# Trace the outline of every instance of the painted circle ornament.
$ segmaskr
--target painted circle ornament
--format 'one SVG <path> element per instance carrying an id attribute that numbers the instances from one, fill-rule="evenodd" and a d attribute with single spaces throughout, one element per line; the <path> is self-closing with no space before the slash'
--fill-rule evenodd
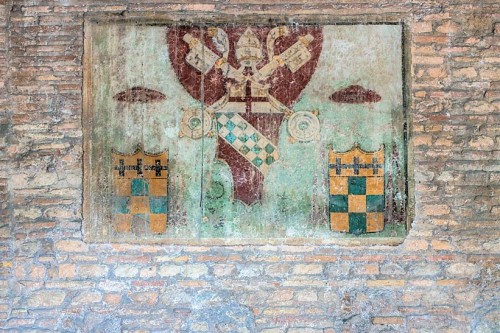
<path id="1" fill-rule="evenodd" d="M 182 119 L 181 118 L 180 133 L 181 137 L 186 136 L 193 139 L 198 139 L 210 132 L 212 125 L 212 118 L 209 113 L 200 109 L 194 108 L 188 109 L 183 109 L 184 113 Z"/>
<path id="2" fill-rule="evenodd" d="M 294 139 L 300 142 L 308 142 L 319 139 L 320 127 L 319 121 L 316 115 L 310 112 L 301 111 L 295 113 L 289 118 L 287 127 L 290 136 Z"/>

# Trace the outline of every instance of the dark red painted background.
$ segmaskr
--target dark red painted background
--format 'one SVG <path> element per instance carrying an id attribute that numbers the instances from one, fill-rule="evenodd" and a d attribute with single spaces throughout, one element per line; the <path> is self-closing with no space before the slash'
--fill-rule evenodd
<path id="1" fill-rule="evenodd" d="M 290 27 L 290 35 L 275 40 L 274 51 L 278 55 L 297 42 L 299 37 L 311 34 L 315 39 L 309 44 L 308 49 L 311 53 L 311 59 L 294 74 L 285 67 L 278 68 L 265 82 L 270 86 L 269 93 L 289 108 L 297 100 L 314 73 L 322 47 L 322 31 L 320 27 L 314 26 L 303 26 L 301 27 Z M 203 41 L 205 45 L 221 57 L 206 30 L 190 27 L 177 27 L 168 30 L 167 37 L 170 60 L 180 82 L 192 97 L 198 100 L 202 99 L 202 75 L 184 60 L 190 48 L 181 38 L 187 33 Z M 227 162 L 233 175 L 234 199 L 240 200 L 248 205 L 262 199 L 262 194 L 264 175 L 249 162 L 224 140 L 218 139 L 217 157 Z M 279 130 L 283 119 L 283 114 L 254 114 L 247 112 L 240 115 L 261 133 L 277 146 Z M 226 94 L 226 83 L 228 79 L 224 77 L 221 70 L 213 68 L 205 75 L 204 84 L 204 104 L 211 105 Z M 240 67 L 236 60 L 234 46 L 247 27 L 242 27 L 225 28 L 230 44 L 228 61 L 235 69 Z M 266 36 L 273 27 L 254 27 L 253 31 L 261 41 L 264 59 L 257 66 L 258 70 L 269 62 L 266 46 Z"/>
<path id="2" fill-rule="evenodd" d="M 282 103 L 290 107 L 295 102 L 306 85 L 310 80 L 315 70 L 322 46 L 323 37 L 321 27 L 315 26 L 302 26 L 298 27 L 289 27 L 290 31 L 289 35 L 276 40 L 274 48 L 275 54 L 279 54 L 297 42 L 298 37 L 310 34 L 315 38 L 308 47 L 312 56 L 311 60 L 296 72 L 292 73 L 285 67 L 279 67 L 266 82 L 270 85 L 270 93 Z M 223 56 L 217 50 L 210 37 L 208 37 L 206 29 L 179 26 L 168 30 L 167 39 L 170 61 L 181 83 L 189 93 L 197 100 L 201 100 L 201 85 L 202 75 L 184 60 L 190 48 L 182 39 L 186 32 L 203 41 L 205 45 L 218 55 Z M 227 80 L 220 69 L 213 69 L 205 76 L 204 87 L 204 104 L 211 105 L 226 93 L 225 84 Z M 235 55 L 234 46 L 246 29 L 246 25 L 232 28 L 224 28 L 230 41 L 230 49 L 228 61 L 234 68 L 239 68 Z M 256 66 L 258 70 L 269 62 L 265 45 L 267 35 L 273 27 L 254 27 L 252 29 L 262 43 L 264 59 Z M 203 34 L 203 38 L 199 37 Z"/>

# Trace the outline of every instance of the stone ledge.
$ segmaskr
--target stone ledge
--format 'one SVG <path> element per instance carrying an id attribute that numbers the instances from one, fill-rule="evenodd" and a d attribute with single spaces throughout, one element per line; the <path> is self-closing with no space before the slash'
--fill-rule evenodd
<path id="1" fill-rule="evenodd" d="M 273 245 L 311 246 L 342 246 L 346 247 L 371 246 L 398 246 L 404 242 L 405 237 L 388 237 L 370 238 L 366 237 L 358 238 L 332 238 L 328 239 L 312 238 L 273 238 L 269 239 L 263 238 L 250 238 L 232 239 L 210 238 L 193 238 L 187 239 L 183 238 L 155 239 L 142 239 L 130 238 L 111 241 L 91 239 L 90 237 L 84 237 L 84 241 L 88 243 L 107 243 L 118 244 L 122 243 L 126 244 L 165 245 L 202 246 L 235 246 L 254 245 L 258 246 Z"/>

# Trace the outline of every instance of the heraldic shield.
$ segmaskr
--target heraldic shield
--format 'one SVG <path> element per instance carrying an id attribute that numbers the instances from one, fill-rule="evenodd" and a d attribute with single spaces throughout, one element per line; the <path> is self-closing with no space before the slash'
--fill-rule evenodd
<path id="1" fill-rule="evenodd" d="M 157 154 L 151 154 L 144 152 L 140 146 L 133 154 L 122 154 L 113 150 L 113 226 L 116 233 L 120 234 L 131 233 L 136 235 L 157 234 L 165 232 L 167 227 L 168 205 L 168 151 Z"/>
<path id="2" fill-rule="evenodd" d="M 339 153 L 329 150 L 329 173 L 330 187 L 329 206 L 331 229 L 335 231 L 359 234 L 382 231 L 384 227 L 384 212 L 385 208 L 384 185 L 384 145 L 376 152 L 365 152 L 356 144 L 351 150 L 343 153 Z"/>

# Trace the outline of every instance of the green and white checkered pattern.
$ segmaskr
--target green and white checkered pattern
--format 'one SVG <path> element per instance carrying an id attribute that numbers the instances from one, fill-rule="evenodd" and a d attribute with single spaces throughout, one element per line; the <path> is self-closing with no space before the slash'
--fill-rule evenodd
<path id="1" fill-rule="evenodd" d="M 239 115 L 235 113 L 216 113 L 218 132 L 219 136 L 227 142 L 261 172 L 265 175 L 268 171 L 270 166 L 279 158 L 278 148 L 259 132 L 255 128 Z"/>

